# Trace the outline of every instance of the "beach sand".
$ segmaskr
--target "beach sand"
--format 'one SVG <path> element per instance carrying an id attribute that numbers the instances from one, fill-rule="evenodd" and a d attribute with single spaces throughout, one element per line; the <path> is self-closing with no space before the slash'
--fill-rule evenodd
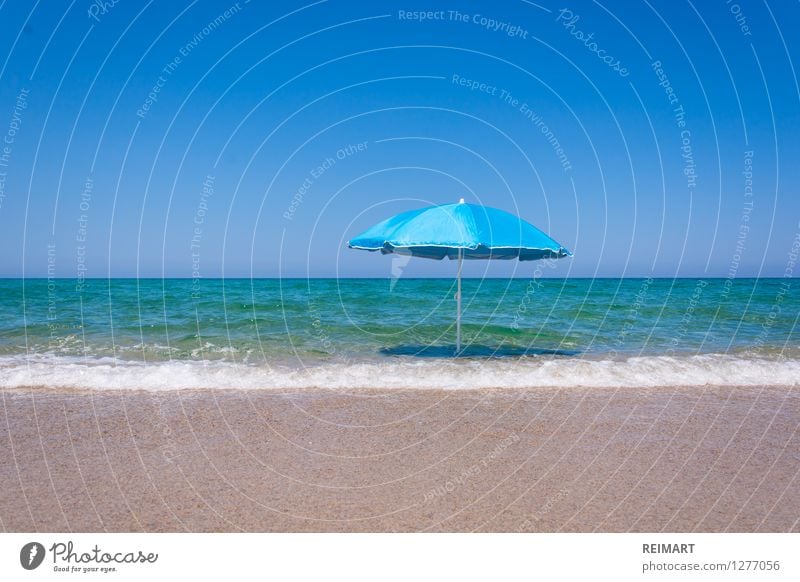
<path id="1" fill-rule="evenodd" d="M 790 387 L 707 388 L 471 390 L 279 391 L 53 391 L 41 388 L 0 391 L 0 528 L 6 531 L 497 531 L 509 532 L 668 531 L 800 532 L 800 390 Z"/>

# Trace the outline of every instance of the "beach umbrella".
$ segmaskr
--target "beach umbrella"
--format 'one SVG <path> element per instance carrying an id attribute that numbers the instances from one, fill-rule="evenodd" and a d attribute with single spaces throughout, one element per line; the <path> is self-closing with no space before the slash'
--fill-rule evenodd
<path id="1" fill-rule="evenodd" d="M 457 277 L 456 352 L 461 352 L 461 277 L 463 260 L 490 259 L 517 259 L 524 261 L 572 256 L 571 252 L 534 226 L 518 217 L 505 211 L 480 205 L 465 203 L 463 198 L 456 204 L 432 206 L 400 213 L 377 224 L 349 241 L 348 248 L 399 254 L 441 260 L 446 257 L 458 260 Z"/>

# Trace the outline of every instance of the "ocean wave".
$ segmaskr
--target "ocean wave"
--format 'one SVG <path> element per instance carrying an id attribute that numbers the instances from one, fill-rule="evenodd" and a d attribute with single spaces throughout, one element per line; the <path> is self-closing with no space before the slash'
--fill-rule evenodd
<path id="1" fill-rule="evenodd" d="M 384 388 L 397 389 L 454 389 L 568 387 L 599 387 L 740 386 L 797 386 L 800 382 L 800 359 L 736 354 L 706 354 L 689 356 L 645 356 L 610 359 L 543 357 L 498 360 L 470 359 L 417 360 L 400 358 L 389 361 L 349 363 L 345 362 L 317 364 L 306 367 L 268 364 L 254 365 L 238 364 L 227 361 L 174 361 L 145 363 L 101 358 L 91 359 L 57 356 L 0 356 L 0 388 L 42 387 L 64 389 L 128 390 L 235 389 L 298 389 L 309 388 L 354 389 Z"/>

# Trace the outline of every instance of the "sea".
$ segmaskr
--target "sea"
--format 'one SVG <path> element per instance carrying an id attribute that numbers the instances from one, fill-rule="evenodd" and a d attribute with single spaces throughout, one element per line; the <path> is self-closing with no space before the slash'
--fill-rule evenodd
<path id="1" fill-rule="evenodd" d="M 463 280 L 462 350 L 456 354 L 456 285 L 449 279 L 0 279 L 0 388 L 32 388 L 117 390 L 367 388 L 434 389 L 571 387 L 752 386 L 800 384 L 800 286 L 794 279 L 560 279 L 537 277 L 526 279 L 467 279 Z"/>

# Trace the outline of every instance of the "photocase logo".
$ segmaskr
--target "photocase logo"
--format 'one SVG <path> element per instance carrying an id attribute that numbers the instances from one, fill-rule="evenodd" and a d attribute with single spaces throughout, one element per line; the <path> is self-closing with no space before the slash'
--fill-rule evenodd
<path id="1" fill-rule="evenodd" d="M 20 552 L 20 562 L 23 568 L 27 570 L 32 570 L 37 568 L 43 562 L 45 555 L 45 549 L 43 545 L 37 542 L 29 542 L 23 546 Z"/>

